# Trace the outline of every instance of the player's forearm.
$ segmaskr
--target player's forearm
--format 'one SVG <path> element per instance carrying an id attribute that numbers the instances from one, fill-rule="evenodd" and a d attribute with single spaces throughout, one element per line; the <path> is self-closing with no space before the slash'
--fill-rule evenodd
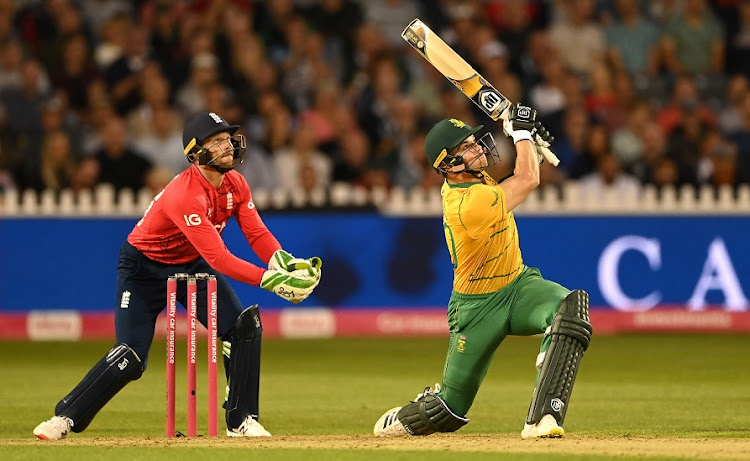
<path id="1" fill-rule="evenodd" d="M 529 192 L 538 186 L 540 181 L 539 161 L 533 143 L 528 140 L 519 140 L 516 145 L 517 156 L 513 175 L 527 186 Z"/>

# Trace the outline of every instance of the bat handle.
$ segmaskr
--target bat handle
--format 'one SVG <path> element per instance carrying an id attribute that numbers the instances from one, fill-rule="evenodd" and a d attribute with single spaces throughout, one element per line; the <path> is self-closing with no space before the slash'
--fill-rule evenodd
<path id="1" fill-rule="evenodd" d="M 536 147 L 540 152 L 547 162 L 551 164 L 552 166 L 557 167 L 560 162 L 559 158 L 547 147 L 539 146 L 537 145 Z"/>
<path id="2" fill-rule="evenodd" d="M 555 167 L 559 165 L 560 161 L 558 157 L 547 147 L 539 146 L 534 142 L 535 147 L 541 154 L 548 163 Z M 497 118 L 500 120 L 507 121 L 508 115 L 508 111 L 506 110 Z"/>

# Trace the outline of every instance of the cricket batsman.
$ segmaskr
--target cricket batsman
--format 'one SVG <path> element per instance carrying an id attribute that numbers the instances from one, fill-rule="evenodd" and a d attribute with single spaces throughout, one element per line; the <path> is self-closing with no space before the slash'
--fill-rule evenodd
<path id="1" fill-rule="evenodd" d="M 499 160 L 494 140 L 489 132 L 477 140 L 475 136 L 484 126 L 474 128 L 457 119 L 442 120 L 429 131 L 425 141 L 427 161 L 446 178 L 441 190 L 444 232 L 454 271 L 453 291 L 448 306 L 450 341 L 441 382 L 419 394 L 414 401 L 387 411 L 374 425 L 375 436 L 429 435 L 438 432 L 454 432 L 469 422 L 467 415 L 496 351 L 507 335 L 525 335 L 544 334 L 536 363 L 538 371 L 534 392 L 521 436 L 525 439 L 564 436 L 563 425 L 580 361 L 590 342 L 592 330 L 589 320 L 589 298 L 585 291 L 568 289 L 542 277 L 538 269 L 526 266 L 522 259 L 513 211 L 539 185 L 541 156 L 537 152 L 536 146 L 548 147 L 553 139 L 536 118 L 536 110 L 515 104 L 503 124 L 504 133 L 514 142 L 517 155 L 513 174 L 498 184 L 484 170 Z"/>
<path id="2" fill-rule="evenodd" d="M 253 201 L 250 187 L 244 177 L 233 169 L 245 152 L 245 137 L 235 133 L 239 127 L 228 123 L 216 113 L 198 113 L 186 122 L 183 132 L 184 155 L 191 166 L 177 176 L 155 197 L 121 247 L 118 265 L 118 294 L 115 313 L 116 345 L 96 364 L 76 387 L 57 404 L 52 418 L 39 424 L 32 432 L 37 438 L 50 441 L 64 438 L 71 432 L 83 432 L 103 406 L 129 382 L 140 378 L 145 369 L 158 315 L 167 306 L 166 289 L 168 277 L 177 273 L 215 275 L 217 282 L 218 335 L 224 342 L 224 363 L 228 384 L 228 394 L 225 401 L 227 437 L 254 437 L 271 435 L 259 422 L 259 394 L 262 327 L 258 305 L 244 308 L 226 277 L 268 290 L 296 304 L 309 296 L 320 281 L 322 264 L 319 258 L 299 259 L 285 251 L 263 222 Z M 230 217 L 234 217 L 252 249 L 269 268 L 262 268 L 234 256 L 227 248 L 221 235 Z M 178 284 L 177 299 L 183 307 L 187 306 L 185 284 Z M 206 284 L 198 284 L 198 300 L 206 300 Z M 198 319 L 205 327 L 208 312 L 198 307 Z"/>

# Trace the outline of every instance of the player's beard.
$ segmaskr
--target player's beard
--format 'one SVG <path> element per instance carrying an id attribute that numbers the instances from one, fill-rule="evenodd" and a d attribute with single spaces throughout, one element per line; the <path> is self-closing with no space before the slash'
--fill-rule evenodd
<path id="1" fill-rule="evenodd" d="M 234 155 L 234 151 L 229 151 L 231 152 L 226 152 L 215 157 L 209 161 L 207 165 L 211 167 L 216 171 L 222 174 L 224 174 L 234 169 L 235 165 L 234 164 L 234 158 L 232 162 L 229 166 L 224 166 L 218 165 L 214 162 L 224 157 L 229 155 L 233 157 Z"/>

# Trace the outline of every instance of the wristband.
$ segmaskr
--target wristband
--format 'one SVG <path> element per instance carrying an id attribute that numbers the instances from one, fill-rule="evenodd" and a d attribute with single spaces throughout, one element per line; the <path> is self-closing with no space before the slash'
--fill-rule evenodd
<path id="1" fill-rule="evenodd" d="M 527 140 L 533 143 L 533 142 L 530 131 L 526 130 L 514 130 L 512 134 L 511 135 L 515 144 L 522 140 Z"/>

